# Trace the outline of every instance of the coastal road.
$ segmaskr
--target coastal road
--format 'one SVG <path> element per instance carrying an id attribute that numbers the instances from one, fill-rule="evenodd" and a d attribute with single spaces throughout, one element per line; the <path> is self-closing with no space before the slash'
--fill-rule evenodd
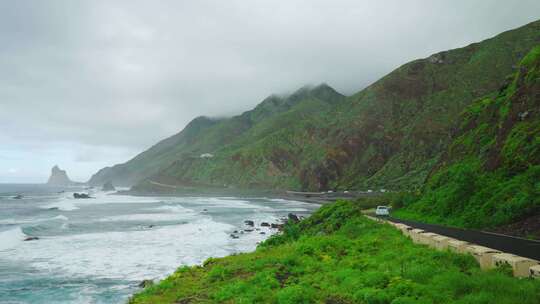
<path id="1" fill-rule="evenodd" d="M 412 227 L 435 233 L 487 247 L 499 250 L 503 252 L 511 253 L 516 255 L 533 259 L 540 261 L 540 241 L 531 240 L 510 236 L 487 232 L 472 230 L 448 227 L 438 225 L 421 223 L 412 221 L 393 218 L 389 218 L 388 220 L 396 223 L 402 223 Z"/>

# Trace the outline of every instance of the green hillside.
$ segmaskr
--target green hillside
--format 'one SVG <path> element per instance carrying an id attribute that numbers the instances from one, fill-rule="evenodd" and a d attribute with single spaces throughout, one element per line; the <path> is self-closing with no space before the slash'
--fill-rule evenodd
<path id="1" fill-rule="evenodd" d="M 513 277 L 505 270 L 481 271 L 472 256 L 454 254 L 448 251 L 437 251 L 421 245 L 416 245 L 391 226 L 371 221 L 362 216 L 358 203 L 339 202 L 331 205 L 325 205 L 309 218 L 297 224 L 289 224 L 282 235 L 272 237 L 257 248 L 255 252 L 208 260 L 202 266 L 182 267 L 169 277 L 157 284 L 146 288 L 130 300 L 131 304 L 153 303 L 277 303 L 281 304 L 322 303 L 346 304 L 351 303 L 400 304 L 425 303 L 483 303 L 487 304 L 508 303 L 535 304 L 540 302 L 540 280 L 521 280 Z"/>
<path id="2" fill-rule="evenodd" d="M 458 49 L 443 52 L 405 64 L 360 92 L 346 98 L 326 85 L 302 89 L 287 97 L 270 96 L 254 109 L 236 117 L 206 123 L 204 128 L 200 128 L 191 142 L 183 139 L 183 133 L 191 129 L 191 124 L 182 132 L 167 141 L 176 145 L 158 145 L 125 164 L 105 169 L 89 181 L 95 185 L 111 179 L 118 184 L 137 184 L 136 189 L 141 191 L 156 190 L 155 182 L 180 186 L 205 186 L 247 188 L 318 190 L 335 189 L 362 189 L 371 188 L 408 189 L 421 187 L 452 139 L 451 132 L 460 113 L 477 99 L 497 90 L 514 71 L 520 59 L 533 47 L 540 42 L 540 20 L 520 28 L 503 33 L 493 38 Z M 212 153 L 214 158 L 199 158 L 202 153 Z"/>
<path id="3" fill-rule="evenodd" d="M 163 164 L 167 164 L 175 160 L 180 153 L 191 146 L 197 140 L 197 136 L 205 130 L 220 122 L 217 120 L 205 117 L 198 117 L 192 121 L 180 132 L 158 143 L 129 161 L 123 164 L 119 164 L 112 167 L 107 167 L 102 169 L 92 176 L 88 183 L 99 187 L 110 180 L 115 186 L 129 186 L 137 183 L 145 178 L 158 172 L 162 168 Z"/>
<path id="4" fill-rule="evenodd" d="M 540 214 L 540 44 L 528 53 L 520 63 L 516 72 L 507 78 L 498 91 L 478 100 L 467 108 L 460 117 L 453 135 L 453 141 L 431 173 L 420 199 L 398 212 L 399 216 L 466 227 L 483 227 L 498 226 Z"/>
<path id="5" fill-rule="evenodd" d="M 213 119 L 205 117 L 199 117 L 190 122 L 181 132 L 162 141 L 125 163 L 102 169 L 91 177 L 88 184 L 99 185 L 111 180 L 115 185 L 134 185 L 179 162 L 197 163 L 201 154 L 212 153 L 226 146 L 235 144 L 236 147 L 242 144 L 236 141 L 245 139 L 242 135 L 260 125 L 271 126 L 268 120 L 273 117 L 289 111 L 298 111 L 303 108 L 309 108 L 309 104 L 317 107 L 312 112 L 327 110 L 331 104 L 336 104 L 345 97 L 326 85 L 321 85 L 313 88 L 305 86 L 289 96 L 283 97 L 275 95 L 270 96 L 264 100 L 255 108 L 240 115 L 227 119 Z M 257 136 L 261 137 L 265 135 L 262 130 L 265 126 L 257 128 Z"/>

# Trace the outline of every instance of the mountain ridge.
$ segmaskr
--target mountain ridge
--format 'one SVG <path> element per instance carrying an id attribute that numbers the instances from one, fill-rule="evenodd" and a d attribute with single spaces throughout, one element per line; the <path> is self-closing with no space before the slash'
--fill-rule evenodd
<path id="1" fill-rule="evenodd" d="M 222 120 L 203 130 L 191 145 L 180 144 L 165 157 L 152 159 L 151 170 L 134 169 L 129 162 L 114 171 L 112 175 L 138 177 L 130 180 L 140 190 L 155 190 L 148 180 L 177 185 L 199 185 L 219 187 L 262 188 L 310 190 L 349 189 L 375 187 L 399 189 L 421 187 L 451 140 L 451 129 L 454 121 L 463 110 L 477 99 L 496 90 L 513 71 L 520 58 L 540 41 L 540 20 L 502 34 L 461 48 L 436 53 L 426 58 L 414 60 L 399 67 L 361 91 L 347 98 L 326 85 L 320 85 L 315 95 L 306 94 L 303 88 L 288 96 L 271 95 L 252 110 L 231 118 Z M 204 153 L 211 153 L 215 156 L 209 160 L 196 157 Z M 129 170 L 146 173 L 137 175 Z M 90 182 L 100 180 L 93 177 Z"/>

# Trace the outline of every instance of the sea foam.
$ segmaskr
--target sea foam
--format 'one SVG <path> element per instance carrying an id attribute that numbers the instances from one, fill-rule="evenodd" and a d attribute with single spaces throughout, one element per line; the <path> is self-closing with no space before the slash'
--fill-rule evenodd
<path id="1" fill-rule="evenodd" d="M 20 227 L 16 227 L 5 231 L 0 232 L 0 251 L 2 251 L 10 249 L 15 247 L 23 241 L 26 237 L 26 236 L 22 231 Z"/>

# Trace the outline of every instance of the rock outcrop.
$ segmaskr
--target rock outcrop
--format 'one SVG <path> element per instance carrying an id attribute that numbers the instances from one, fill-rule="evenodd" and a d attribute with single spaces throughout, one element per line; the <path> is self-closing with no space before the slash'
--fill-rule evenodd
<path id="1" fill-rule="evenodd" d="M 102 188 L 102 191 L 114 191 L 116 190 L 114 186 L 111 181 L 109 181 L 105 183 Z"/>
<path id="2" fill-rule="evenodd" d="M 65 170 L 61 170 L 56 164 L 51 170 L 51 174 L 47 182 L 47 185 L 56 186 L 68 186 L 75 185 L 76 183 L 70 180 Z"/>
<path id="3" fill-rule="evenodd" d="M 73 196 L 76 199 L 88 199 L 92 197 L 88 194 L 84 193 L 74 193 Z"/>

